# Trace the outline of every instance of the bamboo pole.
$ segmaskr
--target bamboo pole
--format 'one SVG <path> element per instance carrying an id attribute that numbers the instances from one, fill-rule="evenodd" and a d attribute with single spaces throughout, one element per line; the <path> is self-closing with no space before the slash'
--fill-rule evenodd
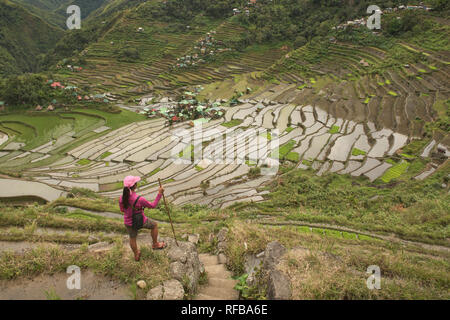
<path id="1" fill-rule="evenodd" d="M 165 197 L 164 192 L 162 194 L 165 206 L 168 214 L 172 229 L 175 241 L 177 246 L 179 246 L 177 241 L 173 225 L 169 210 Z M 159 177 L 158 179 L 160 187 L 162 187 L 161 181 Z"/>

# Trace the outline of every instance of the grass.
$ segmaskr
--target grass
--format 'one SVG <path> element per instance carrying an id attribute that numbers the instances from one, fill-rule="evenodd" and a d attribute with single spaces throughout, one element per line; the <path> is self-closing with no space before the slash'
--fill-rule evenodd
<path id="1" fill-rule="evenodd" d="M 238 119 L 234 119 L 228 122 L 226 122 L 220 125 L 227 127 L 227 128 L 231 128 L 239 125 L 242 124 L 243 120 Z"/>
<path id="2" fill-rule="evenodd" d="M 289 133 L 295 129 L 292 127 L 287 127 L 285 131 L 288 133 Z"/>
<path id="3" fill-rule="evenodd" d="M 407 170 L 409 166 L 409 162 L 405 161 L 402 161 L 387 170 L 380 179 L 384 182 L 387 183 L 394 179 L 398 178 L 399 177 Z"/>
<path id="4" fill-rule="evenodd" d="M 62 158 L 66 152 L 94 138 L 99 137 L 109 131 L 98 134 L 91 131 L 102 125 L 108 126 L 112 129 L 116 129 L 132 122 L 144 121 L 146 117 L 126 110 L 110 112 L 89 108 L 74 108 L 68 112 L 64 112 L 56 111 L 51 113 L 47 112 L 40 112 L 23 111 L 10 113 L 0 116 L 0 129 L 15 137 L 8 141 L 15 142 L 25 143 L 23 150 L 28 151 L 52 141 L 54 143 L 62 136 L 70 133 L 70 137 L 74 137 L 76 139 L 62 144 L 51 152 L 51 157 L 36 163 L 31 163 L 24 160 L 5 163 L 1 165 L 18 171 L 33 167 L 49 165 L 54 162 Z M 88 160 L 82 159 L 79 165 L 87 165 Z M 102 155 L 106 157 L 106 153 Z"/>
<path id="5" fill-rule="evenodd" d="M 61 299 L 57 294 L 54 288 L 49 289 L 51 290 L 45 291 L 45 293 L 48 301 L 49 300 L 61 300 Z"/>
<path id="6" fill-rule="evenodd" d="M 84 113 L 88 115 L 95 115 L 105 119 L 106 123 L 104 124 L 112 129 L 117 129 L 131 123 L 143 121 L 147 119 L 146 116 L 137 113 L 122 109 L 117 113 L 112 113 L 90 108 L 82 108 L 73 110 Z"/>
<path id="7" fill-rule="evenodd" d="M 414 159 L 415 157 L 415 156 L 404 153 L 401 153 L 400 155 L 408 159 Z"/>
<path id="8" fill-rule="evenodd" d="M 439 118 L 444 118 L 446 115 L 450 107 L 450 100 L 438 100 L 433 104 L 433 108 L 437 113 Z"/>
<path id="9" fill-rule="evenodd" d="M 0 125 L 13 130 L 18 133 L 13 140 L 14 141 L 26 143 L 25 150 L 30 150 L 46 143 L 64 134 L 69 132 L 73 129 L 75 121 L 72 119 L 63 119 L 54 114 L 28 114 L 23 112 L 21 113 L 15 113 L 0 116 Z"/>
<path id="10" fill-rule="evenodd" d="M 339 132 L 340 127 L 335 125 L 333 125 L 329 131 L 330 134 L 335 134 Z"/>
<path id="11" fill-rule="evenodd" d="M 37 227 L 46 228 L 67 229 L 71 231 L 84 232 L 108 232 L 125 233 L 122 222 L 115 219 L 109 219 L 99 216 L 90 215 L 86 213 L 80 214 L 61 211 L 52 206 L 57 204 L 57 202 L 49 206 L 44 206 L 37 208 L 31 207 L 26 209 L 10 208 L 8 212 L 5 210 L 0 210 L 0 227 L 20 227 L 24 228 L 34 223 Z"/>
<path id="12" fill-rule="evenodd" d="M 273 140 L 272 139 L 272 137 L 271 132 L 266 132 L 260 135 L 265 138 L 269 141 Z"/>
<path id="13" fill-rule="evenodd" d="M 100 159 L 103 159 L 111 155 L 113 153 L 106 151 L 108 152 L 106 152 L 101 155 L 100 154 Z"/>
<path id="14" fill-rule="evenodd" d="M 403 153 L 409 154 L 417 156 L 421 156 L 420 155 L 425 147 L 430 141 L 430 139 L 424 139 L 420 140 L 413 140 L 406 146 L 402 149 Z"/>
<path id="15" fill-rule="evenodd" d="M 357 148 L 353 148 L 352 150 L 352 154 L 353 156 L 366 155 L 366 152 Z"/>
<path id="16" fill-rule="evenodd" d="M 450 217 L 449 202 L 449 196 L 441 186 L 446 178 L 446 170 L 436 172 L 433 176 L 423 181 L 411 180 L 407 175 L 399 184 L 385 188 L 379 187 L 383 183 L 374 184 L 362 177 L 356 178 L 344 175 L 332 174 L 322 177 L 317 177 L 314 172 L 308 170 L 292 169 L 283 165 L 280 170 L 285 173 L 276 181 L 268 185 L 265 189 L 271 191 L 265 202 L 240 204 L 229 208 L 234 211 L 239 210 L 239 216 L 250 217 L 257 213 L 266 215 L 274 218 L 278 221 L 299 221 L 311 223 L 318 223 L 348 227 L 357 230 L 363 230 L 378 233 L 392 233 L 403 239 L 420 241 L 430 243 L 448 245 L 448 237 L 447 222 Z M 422 164 L 418 161 L 419 171 Z"/>
<path id="17" fill-rule="evenodd" d="M 441 270 L 450 270 L 445 254 L 428 254 L 410 247 L 402 248 L 398 245 L 378 240 L 349 238 L 347 233 L 345 236 L 319 233 L 288 226 L 268 226 L 252 223 L 246 223 L 234 220 L 230 223 L 228 239 L 227 254 L 229 260 L 228 265 L 236 276 L 244 275 L 244 263 L 246 255 L 256 254 L 264 250 L 267 244 L 272 241 L 277 241 L 286 247 L 288 251 L 282 258 L 277 268 L 289 276 L 291 282 L 293 299 L 439 299 L 448 299 L 449 294 L 446 288 L 450 280 L 448 273 Z M 382 272 L 382 290 L 369 290 L 364 283 L 369 275 L 365 273 L 369 265 L 378 265 Z M 257 280 L 261 283 L 260 291 L 264 292 L 264 274 L 260 273 Z"/>
<path id="18" fill-rule="evenodd" d="M 279 159 L 286 159 L 289 153 L 290 154 L 292 149 L 294 148 L 297 143 L 295 140 L 290 140 L 290 141 L 284 144 L 272 152 L 272 157 L 279 157 Z M 290 155 L 291 159 L 293 156 L 295 159 L 295 157 L 294 153 Z"/>
<path id="19" fill-rule="evenodd" d="M 398 95 L 396 92 L 392 91 L 388 91 L 388 94 L 394 97 L 397 97 Z"/>
<path id="20" fill-rule="evenodd" d="M 285 159 L 293 162 L 298 162 L 299 160 L 299 154 L 296 152 L 290 152 L 286 155 Z"/>
<path id="21" fill-rule="evenodd" d="M 80 159 L 78 162 L 77 160 L 77 164 L 82 165 L 80 166 L 84 166 L 87 165 L 91 163 L 91 160 L 87 159 Z"/>
<path id="22" fill-rule="evenodd" d="M 143 280 L 147 282 L 149 289 L 170 278 L 169 274 L 169 261 L 166 255 L 160 252 L 156 252 L 144 246 L 141 246 L 142 257 L 139 263 L 134 262 L 130 253 L 124 247 L 122 241 L 116 241 L 113 249 L 104 254 L 100 255 L 87 251 L 85 246 L 73 251 L 66 251 L 61 248 L 38 247 L 21 255 L 8 252 L 4 252 L 0 254 L 0 279 L 8 280 L 18 278 L 35 276 L 39 274 L 50 275 L 66 271 L 67 267 L 71 265 L 76 265 L 83 269 L 90 269 L 101 275 L 109 277 L 130 285 L 135 283 L 139 280 Z M 145 254 L 149 252 L 150 250 L 152 254 Z"/>

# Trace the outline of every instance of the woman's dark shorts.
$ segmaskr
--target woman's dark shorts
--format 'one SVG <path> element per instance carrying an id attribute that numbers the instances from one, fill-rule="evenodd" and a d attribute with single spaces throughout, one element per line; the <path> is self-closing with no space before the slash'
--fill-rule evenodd
<path id="1" fill-rule="evenodd" d="M 155 221 L 149 218 L 146 219 L 148 220 L 144 223 L 143 228 L 148 229 L 154 229 L 156 225 L 157 225 Z M 130 238 L 136 238 L 138 234 L 138 230 L 135 229 L 130 226 L 126 225 L 125 225 L 129 234 Z"/>

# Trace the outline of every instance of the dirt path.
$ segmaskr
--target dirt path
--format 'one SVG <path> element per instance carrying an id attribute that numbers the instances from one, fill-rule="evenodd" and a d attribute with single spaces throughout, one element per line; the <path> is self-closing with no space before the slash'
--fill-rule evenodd
<path id="1" fill-rule="evenodd" d="M 357 230 L 349 228 L 332 225 L 324 224 L 317 224 L 305 222 L 287 221 L 271 221 L 267 219 L 260 219 L 253 222 L 265 225 L 282 226 L 286 225 L 299 226 L 306 226 L 312 228 L 318 228 L 339 231 L 354 233 L 357 235 L 362 235 L 386 241 L 401 243 L 405 245 L 415 245 L 420 247 L 424 249 L 438 251 L 446 253 L 450 253 L 450 248 L 445 246 L 429 244 L 417 241 L 405 240 L 398 237 L 394 235 L 387 236 L 374 233 L 366 231 Z"/>
<path id="2" fill-rule="evenodd" d="M 81 272 L 81 289 L 67 289 L 67 281 L 71 274 L 61 273 L 53 275 L 41 275 L 32 279 L 24 279 L 9 281 L 4 280 L 0 281 L 0 300 L 43 300 L 52 299 L 73 300 L 77 299 L 90 300 L 131 300 L 131 292 L 128 286 L 102 276 L 94 274 L 92 271 L 86 270 Z"/>
<path id="3" fill-rule="evenodd" d="M 199 257 L 201 262 L 204 264 L 205 270 L 208 276 L 208 284 L 200 287 L 198 295 L 194 300 L 238 300 L 240 294 L 234 288 L 238 280 L 231 279 L 231 272 L 226 269 L 224 264 L 220 264 L 216 255 L 200 254 Z"/>

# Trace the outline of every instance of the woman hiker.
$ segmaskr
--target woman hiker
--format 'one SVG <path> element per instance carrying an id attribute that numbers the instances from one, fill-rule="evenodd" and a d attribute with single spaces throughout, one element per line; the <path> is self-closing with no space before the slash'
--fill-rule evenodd
<path id="1" fill-rule="evenodd" d="M 158 194 L 153 203 L 148 202 L 145 198 L 139 197 L 135 192 L 137 186 L 137 182 L 141 181 L 140 177 L 134 176 L 126 176 L 123 182 L 124 184 L 123 194 L 119 200 L 120 209 L 124 214 L 124 222 L 130 237 L 130 246 L 134 253 L 136 262 L 140 260 L 141 253 L 138 249 L 136 240 L 137 238 L 138 230 L 133 227 L 132 219 L 133 211 L 133 205 L 137 211 L 142 213 L 143 217 L 143 224 L 142 228 L 151 229 L 151 234 L 153 242 L 153 249 L 162 249 L 166 247 L 165 242 L 158 242 L 158 229 L 156 221 L 153 220 L 146 217 L 143 212 L 145 207 L 150 208 L 155 208 L 157 205 L 164 191 L 164 187 L 160 187 Z"/>

